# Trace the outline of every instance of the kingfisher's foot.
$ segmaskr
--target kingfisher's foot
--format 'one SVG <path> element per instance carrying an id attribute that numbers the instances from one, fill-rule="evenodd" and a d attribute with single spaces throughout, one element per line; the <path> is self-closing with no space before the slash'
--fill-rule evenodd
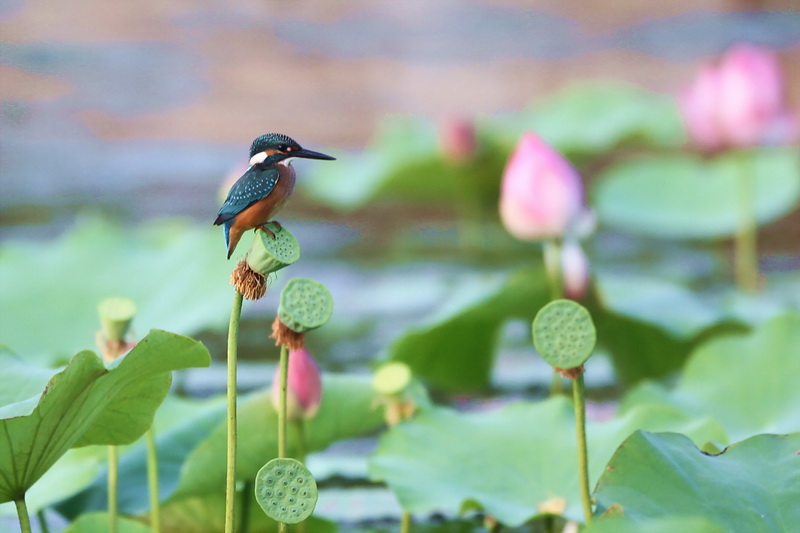
<path id="1" fill-rule="evenodd" d="M 276 238 L 275 232 L 274 232 L 265 225 L 261 225 L 256 228 L 256 229 L 260 229 L 266 232 L 267 233 L 274 239 Z"/>

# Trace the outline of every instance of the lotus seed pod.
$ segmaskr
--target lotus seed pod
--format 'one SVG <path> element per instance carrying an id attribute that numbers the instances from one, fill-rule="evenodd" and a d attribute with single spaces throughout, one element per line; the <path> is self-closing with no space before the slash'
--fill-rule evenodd
<path id="1" fill-rule="evenodd" d="M 134 302 L 126 298 L 117 297 L 115 298 L 108 298 L 100 302 L 98 306 L 98 310 L 100 317 L 102 331 L 106 341 L 120 342 L 124 340 L 128 332 L 132 320 L 136 313 L 136 306 Z"/>
<path id="2" fill-rule="evenodd" d="M 253 270 L 266 276 L 283 268 L 297 261 L 300 256 L 300 249 L 299 244 L 292 233 L 283 226 L 279 231 L 278 226 L 271 224 L 271 228 L 275 235 L 274 237 L 262 230 L 256 231 L 256 235 L 247 257 L 247 263 Z"/>
<path id="3" fill-rule="evenodd" d="M 533 342 L 536 349 L 546 362 L 557 368 L 568 369 L 580 367 L 590 356 L 595 345 L 596 339 L 596 331 L 590 314 L 584 307 L 574 301 L 561 299 L 551 302 L 541 309 L 537 314 L 533 322 Z"/>
<path id="4" fill-rule="evenodd" d="M 390 362 L 381 366 L 375 373 L 373 379 L 373 388 L 380 394 L 387 396 L 394 396 L 399 394 L 405 390 L 411 382 L 411 370 L 407 364 L 400 362 Z"/>
<path id="5" fill-rule="evenodd" d="M 297 278 L 288 282 L 281 293 L 278 315 L 279 320 L 287 327 L 294 332 L 301 333 L 320 327 L 328 321 L 333 311 L 333 299 L 327 288 L 320 283 L 309 279 Z"/>
<path id="6" fill-rule="evenodd" d="M 318 496 L 316 481 L 308 469 L 299 461 L 289 458 L 277 458 L 271 460 L 258 471 L 255 482 L 255 496 L 260 506 L 269 517 L 279 522 L 290 524 L 296 524 L 308 518 L 314 510 Z"/>

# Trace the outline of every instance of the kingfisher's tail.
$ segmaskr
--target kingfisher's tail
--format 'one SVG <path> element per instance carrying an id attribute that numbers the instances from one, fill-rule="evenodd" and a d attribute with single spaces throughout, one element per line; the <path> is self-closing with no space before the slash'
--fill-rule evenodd
<path id="1" fill-rule="evenodd" d="M 224 223 L 224 232 L 226 247 L 228 252 L 226 258 L 230 259 L 243 233 L 241 229 L 233 226 L 233 220 L 229 220 Z"/>
<path id="2" fill-rule="evenodd" d="M 230 221 L 225 221 L 223 226 L 226 248 L 228 252 L 227 257 L 229 260 L 233 251 L 230 245 L 230 230 L 232 225 Z"/>

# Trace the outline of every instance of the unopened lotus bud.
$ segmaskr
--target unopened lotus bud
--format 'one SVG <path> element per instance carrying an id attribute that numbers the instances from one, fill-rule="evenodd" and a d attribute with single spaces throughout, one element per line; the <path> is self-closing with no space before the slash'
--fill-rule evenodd
<path id="1" fill-rule="evenodd" d="M 589 264 L 588 259 L 579 242 L 574 239 L 569 239 L 564 242 L 561 250 L 562 254 L 561 259 L 561 271 L 563 276 L 564 292 L 567 297 L 574 300 L 578 300 L 584 297 L 588 288 L 589 276 Z"/>
<path id="2" fill-rule="evenodd" d="M 464 163 L 470 160 L 475 154 L 477 147 L 477 143 L 475 125 L 472 120 L 464 118 L 450 118 L 440 126 L 440 142 L 443 154 L 447 159 L 455 163 Z"/>
<path id="3" fill-rule="evenodd" d="M 303 348 L 298 350 L 290 350 L 288 354 L 287 383 L 287 416 L 289 421 L 297 421 L 311 418 L 316 415 L 320 405 L 322 392 L 321 375 L 317 363 L 307 349 Z M 278 411 L 280 400 L 280 367 L 277 367 L 274 375 L 271 399 L 274 407 Z"/>
<path id="4" fill-rule="evenodd" d="M 583 184 L 577 172 L 566 159 L 531 131 L 523 135 L 503 173 L 499 206 L 501 220 L 506 229 L 515 237 L 522 240 L 539 240 L 559 238 L 564 235 L 568 227 L 583 210 Z"/>

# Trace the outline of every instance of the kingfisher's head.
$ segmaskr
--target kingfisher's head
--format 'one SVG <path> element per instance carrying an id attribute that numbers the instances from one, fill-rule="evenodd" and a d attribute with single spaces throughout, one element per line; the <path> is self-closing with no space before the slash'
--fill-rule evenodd
<path id="1" fill-rule="evenodd" d="M 292 158 L 304 158 L 326 160 L 334 160 L 335 158 L 322 153 L 304 149 L 293 139 L 285 135 L 278 133 L 269 133 L 260 136 L 253 141 L 250 150 L 250 165 L 263 163 L 269 158 L 272 163 L 285 162 Z"/>

